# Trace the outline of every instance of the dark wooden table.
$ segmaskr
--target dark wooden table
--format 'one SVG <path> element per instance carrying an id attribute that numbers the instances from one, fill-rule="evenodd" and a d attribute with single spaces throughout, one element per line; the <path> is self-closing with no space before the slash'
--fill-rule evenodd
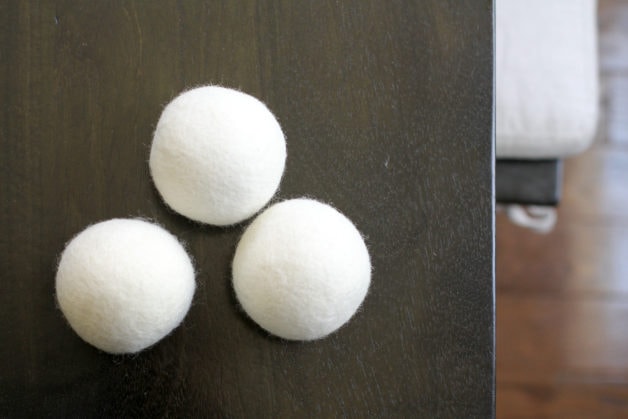
<path id="1" fill-rule="evenodd" d="M 486 417 L 494 413 L 493 184 L 493 28 L 492 0 L 342 1 L 196 1 L 60 1 L 0 1 L 0 229 L 0 417 Z M 239 311 L 230 286 L 230 261 L 245 224 L 230 228 L 201 227 L 168 210 L 160 201 L 149 177 L 147 162 L 152 133 L 163 105 L 184 88 L 211 83 L 237 87 L 264 100 L 279 118 L 287 137 L 288 162 L 278 199 L 307 195 L 331 203 L 349 216 L 366 236 L 374 267 L 372 287 L 360 313 L 334 336 L 312 343 L 292 343 L 268 337 Z M 155 219 L 187 243 L 198 268 L 198 291 L 184 324 L 156 346 L 135 356 L 110 356 L 81 341 L 65 322 L 54 302 L 54 281 L 57 259 L 66 241 L 89 224 L 110 218 L 140 216 Z"/>

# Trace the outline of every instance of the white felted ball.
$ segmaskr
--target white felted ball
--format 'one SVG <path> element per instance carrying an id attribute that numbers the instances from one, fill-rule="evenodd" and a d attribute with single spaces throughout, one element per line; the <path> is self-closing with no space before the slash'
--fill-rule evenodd
<path id="1" fill-rule="evenodd" d="M 193 266 L 185 250 L 173 235 L 157 225 L 137 219 L 113 219 L 92 225 L 80 233 L 69 242 L 62 254 L 56 277 L 56 295 L 60 308 L 71 326 L 82 339 L 102 350 L 113 354 L 138 352 L 156 343 L 180 324 L 190 307 L 195 288 L 195 275 Z"/>
<path id="2" fill-rule="evenodd" d="M 284 170 L 286 155 L 286 144 L 280 125 L 266 106 L 256 98 L 236 90 L 215 86 L 206 86 L 184 92 L 167 105 L 160 118 L 154 135 L 149 162 L 151 173 L 157 188 L 163 199 L 172 209 L 193 220 L 214 225 L 228 225 L 240 222 L 252 216 L 268 203 L 278 188 Z"/>
<path id="3" fill-rule="evenodd" d="M 310 199 L 294 199 L 275 204 L 258 216 L 246 230 L 237 247 L 233 263 L 233 284 L 237 298 L 248 315 L 263 328 L 273 334 L 286 339 L 301 340 L 311 340 L 323 337 L 338 329 L 350 319 L 364 300 L 370 284 L 371 267 L 369 254 L 362 237 L 350 220 L 330 206 Z"/>

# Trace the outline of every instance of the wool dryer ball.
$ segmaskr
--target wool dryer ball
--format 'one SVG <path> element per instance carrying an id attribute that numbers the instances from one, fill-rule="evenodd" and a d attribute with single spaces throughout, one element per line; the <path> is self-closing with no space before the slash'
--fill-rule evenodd
<path id="1" fill-rule="evenodd" d="M 196 221 L 220 226 L 235 224 L 252 216 L 268 203 L 277 190 L 284 170 L 286 155 L 286 144 L 280 125 L 267 107 L 258 99 L 236 90 L 217 86 L 205 86 L 184 92 L 169 103 L 162 113 L 156 128 L 150 154 L 149 165 L 155 185 L 166 204 L 179 213 Z"/>
<path id="2" fill-rule="evenodd" d="M 195 275 L 192 263 L 184 248 L 173 235 L 157 225 L 137 219 L 113 219 L 92 225 L 73 238 L 62 253 L 56 276 L 56 296 L 61 310 L 72 328 L 83 340 L 106 352 L 117 354 L 138 352 L 152 345 L 164 337 L 180 324 L 190 307 L 195 288 Z"/>
<path id="3" fill-rule="evenodd" d="M 331 206 L 309 199 L 294 199 L 275 204 L 258 216 L 246 230 L 237 247 L 233 263 L 233 285 L 237 298 L 245 312 L 266 331 L 283 338 L 294 340 L 312 340 L 321 338 L 335 331 L 351 318 L 364 300 L 370 284 L 371 268 L 369 253 L 362 237 L 351 221 Z"/>

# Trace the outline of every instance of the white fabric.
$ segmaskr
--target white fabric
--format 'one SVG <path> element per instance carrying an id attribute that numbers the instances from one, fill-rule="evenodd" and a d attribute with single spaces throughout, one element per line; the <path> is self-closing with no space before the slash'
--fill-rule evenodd
<path id="1" fill-rule="evenodd" d="M 59 306 L 71 326 L 82 339 L 102 350 L 111 353 L 134 353 L 154 344 L 173 330 L 182 321 L 189 309 L 195 289 L 195 275 L 192 263 L 185 250 L 175 237 L 159 226 L 141 220 L 113 219 L 90 226 L 72 239 L 62 253 L 56 277 L 56 295 Z"/>
<path id="2" fill-rule="evenodd" d="M 598 78 L 596 40 L 596 0 L 496 0 L 496 155 L 502 158 L 552 158 L 563 157 L 583 151 L 593 141 L 598 117 Z"/>
<path id="3" fill-rule="evenodd" d="M 155 185 L 166 203 L 174 210 L 187 217 L 200 222 L 217 225 L 228 225 L 240 222 L 252 216 L 268 203 L 278 188 L 283 173 L 286 156 L 286 144 L 280 125 L 265 105 L 254 97 L 235 90 L 216 86 L 206 86 L 187 91 L 176 98 L 164 109 L 156 128 L 150 155 L 150 168 Z"/>
<path id="4" fill-rule="evenodd" d="M 349 219 L 330 206 L 310 199 L 295 199 L 273 205 L 254 220 L 245 232 L 237 247 L 233 263 L 233 283 L 236 295 L 246 313 L 263 328 L 273 334 L 286 339 L 301 340 L 312 340 L 326 336 L 345 324 L 354 314 L 366 296 L 370 284 L 371 266 L 368 251 L 360 234 Z"/>
<path id="5" fill-rule="evenodd" d="M 538 233 L 546 234 L 552 231 L 557 221 L 557 215 L 555 207 L 541 206 L 523 206 L 515 204 L 510 204 L 503 206 L 497 206 L 498 210 L 505 210 L 508 217 L 514 224 L 528 228 Z"/>

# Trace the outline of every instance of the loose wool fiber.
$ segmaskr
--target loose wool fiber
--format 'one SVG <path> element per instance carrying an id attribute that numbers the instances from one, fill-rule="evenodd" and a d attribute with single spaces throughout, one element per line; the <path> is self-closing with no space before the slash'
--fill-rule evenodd
<path id="1" fill-rule="evenodd" d="M 294 340 L 312 340 L 321 338 L 335 331 L 351 318 L 364 300 L 370 284 L 371 268 L 369 253 L 361 235 L 349 219 L 330 206 L 310 199 L 294 199 L 275 204 L 259 215 L 247 229 L 238 244 L 233 263 L 233 284 L 237 298 L 247 314 L 266 331 L 283 338 Z"/>
<path id="2" fill-rule="evenodd" d="M 231 225 L 249 218 L 267 204 L 278 189 L 284 169 L 286 156 L 286 144 L 280 125 L 267 107 L 258 99 L 236 90 L 215 86 L 205 86 L 184 92 L 166 106 L 157 125 L 150 154 L 149 164 L 154 183 L 165 202 L 175 211 L 193 220 L 214 225 Z"/>
<path id="3" fill-rule="evenodd" d="M 191 260 L 182 246 L 173 235 L 157 225 L 137 219 L 113 219 L 92 225 L 80 233 L 69 242 L 62 254 L 56 277 L 56 294 L 59 306 L 74 331 L 85 341 L 106 352 L 117 354 L 138 352 L 156 343 L 180 324 L 190 307 L 195 288 L 195 274 Z"/>

